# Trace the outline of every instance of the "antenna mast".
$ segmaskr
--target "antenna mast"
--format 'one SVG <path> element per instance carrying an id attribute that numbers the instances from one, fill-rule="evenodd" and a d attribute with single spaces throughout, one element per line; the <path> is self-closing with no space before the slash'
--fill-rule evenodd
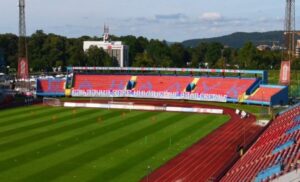
<path id="1" fill-rule="evenodd" d="M 109 37 L 109 26 L 104 25 L 104 31 L 103 38 L 103 42 L 104 42 L 108 41 Z"/>

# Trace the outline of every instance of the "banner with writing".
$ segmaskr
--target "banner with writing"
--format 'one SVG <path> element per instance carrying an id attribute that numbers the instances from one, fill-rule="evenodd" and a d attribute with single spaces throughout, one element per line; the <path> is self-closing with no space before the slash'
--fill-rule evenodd
<path id="1" fill-rule="evenodd" d="M 290 83 L 290 61 L 282 61 L 281 63 L 280 78 L 279 83 L 285 85 L 289 85 Z"/>
<path id="2" fill-rule="evenodd" d="M 20 58 L 18 64 L 18 77 L 22 79 L 27 79 L 29 77 L 28 68 L 28 62 L 26 58 Z"/>
<path id="3" fill-rule="evenodd" d="M 186 92 L 166 92 L 144 91 L 122 90 L 89 90 L 73 89 L 72 92 L 72 96 L 75 97 L 123 97 L 144 98 L 148 98 L 169 99 L 173 99 L 194 100 L 201 101 L 220 102 L 226 102 L 227 100 L 227 95 L 209 94 L 192 93 Z"/>

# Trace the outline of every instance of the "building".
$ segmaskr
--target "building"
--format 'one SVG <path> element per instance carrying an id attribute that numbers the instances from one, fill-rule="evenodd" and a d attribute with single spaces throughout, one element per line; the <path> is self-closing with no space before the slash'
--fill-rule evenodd
<path id="1" fill-rule="evenodd" d="M 83 46 L 84 51 L 87 51 L 91 46 L 95 46 L 104 50 L 112 57 L 116 58 L 118 62 L 120 67 L 128 67 L 129 65 L 129 48 L 126 44 L 125 46 L 121 41 L 109 41 L 109 31 L 108 27 L 104 26 L 104 28 L 103 41 L 84 41 Z"/>
<path id="2" fill-rule="evenodd" d="M 112 57 L 116 58 L 118 62 L 120 67 L 127 67 L 129 62 L 129 48 L 126 44 L 125 46 L 121 41 L 84 41 L 83 46 L 84 51 L 87 51 L 91 46 L 95 46 L 104 50 Z"/>
<path id="3" fill-rule="evenodd" d="M 256 48 L 260 51 L 272 50 L 271 49 L 271 47 L 269 45 L 263 44 L 262 45 L 258 45 Z"/>

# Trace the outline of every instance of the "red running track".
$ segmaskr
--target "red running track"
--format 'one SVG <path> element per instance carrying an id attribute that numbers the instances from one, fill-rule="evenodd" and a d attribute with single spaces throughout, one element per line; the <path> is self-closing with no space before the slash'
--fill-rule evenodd
<path id="1" fill-rule="evenodd" d="M 145 177 L 141 181 L 150 182 L 157 182 L 168 181 L 172 182 L 215 181 L 219 179 L 239 156 L 237 149 L 238 145 L 243 145 L 247 148 L 256 138 L 262 130 L 262 127 L 255 125 L 256 118 L 252 115 L 245 119 L 240 119 L 233 109 L 223 108 L 226 115 L 230 115 L 231 119 L 225 124 L 183 152 L 172 159 L 149 175 Z M 173 103 L 172 105 L 199 106 L 199 104 Z M 204 105 L 207 107 L 219 108 L 221 107 L 210 106 Z"/>

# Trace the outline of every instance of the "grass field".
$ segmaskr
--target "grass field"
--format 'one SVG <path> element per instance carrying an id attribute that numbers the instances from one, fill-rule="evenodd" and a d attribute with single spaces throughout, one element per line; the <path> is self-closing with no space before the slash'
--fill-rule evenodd
<path id="1" fill-rule="evenodd" d="M 0 181 L 26 181 L 30 182 L 55 181 L 137 181 L 168 160 L 229 120 L 228 116 L 179 113 L 108 110 L 90 109 L 78 109 L 38 106 L 32 106 L 0 111 Z"/>

